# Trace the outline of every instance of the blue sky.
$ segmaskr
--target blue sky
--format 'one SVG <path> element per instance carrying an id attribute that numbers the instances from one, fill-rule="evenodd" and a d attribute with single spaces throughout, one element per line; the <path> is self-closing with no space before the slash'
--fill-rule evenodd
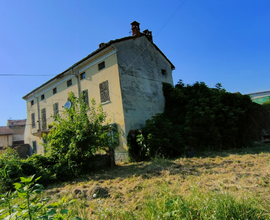
<path id="1" fill-rule="evenodd" d="M 171 1 L 147 0 L 128 1 L 116 0 L 112 1 L 62 0 L 24 0 L 0 0 L 0 104 L 0 126 L 6 125 L 6 119 L 26 119 L 26 102 L 21 98 L 32 90 L 69 67 L 98 48 L 99 43 L 131 35 L 131 28 L 130 23 L 135 20 L 140 23 L 141 31 L 148 29 L 153 32 L 154 42 L 177 68 L 173 71 L 174 83 L 181 79 L 186 83 L 192 84 L 197 81 L 203 81 L 210 87 L 220 82 L 227 91 L 232 92 L 238 91 L 243 94 L 270 90 L 270 1 L 260 0 L 209 0 L 205 1 L 195 0 L 187 0 Z M 40 75 L 38 76 L 12 76 L 12 74 L 29 75 Z M 2 74 L 9 74 L 7 77 Z"/>

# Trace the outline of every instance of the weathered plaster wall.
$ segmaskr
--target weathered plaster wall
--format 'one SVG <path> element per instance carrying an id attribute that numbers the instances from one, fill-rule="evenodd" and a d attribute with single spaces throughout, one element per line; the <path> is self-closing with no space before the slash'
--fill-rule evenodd
<path id="1" fill-rule="evenodd" d="M 126 128 L 125 132 L 126 136 L 130 130 L 137 129 L 144 125 L 146 120 L 157 113 L 163 112 L 165 103 L 162 87 L 162 82 L 165 82 L 173 84 L 171 64 L 170 64 L 150 42 L 150 45 L 146 37 L 137 38 L 121 42 L 114 45 L 117 50 L 117 55 L 120 79 L 124 113 Z M 166 75 L 162 75 L 162 69 L 166 69 Z M 141 53 L 141 56 L 137 56 Z"/>
<path id="2" fill-rule="evenodd" d="M 25 134 L 25 143 L 31 144 L 31 152 L 34 140 L 37 144 L 37 153 L 43 153 L 43 148 L 42 143 L 43 141 L 41 137 L 34 136 L 33 133 L 37 132 L 39 127 L 38 110 L 41 111 L 41 109 L 46 108 L 47 127 L 52 122 L 53 108 L 53 103 L 58 103 L 59 113 L 62 114 L 64 104 L 66 103 L 68 97 L 68 93 L 72 91 L 78 97 L 79 86 L 81 91 L 88 90 L 88 97 L 90 104 L 93 97 L 97 103 L 96 107 L 101 102 L 99 84 L 108 80 L 110 101 L 102 104 L 103 109 L 107 114 L 107 119 L 110 119 L 109 123 L 115 123 L 118 125 L 118 129 L 121 133 L 119 146 L 114 150 L 117 151 L 122 150 L 127 148 L 123 144 L 126 138 L 123 131 L 125 130 L 121 92 L 120 87 L 119 74 L 115 49 L 111 47 L 101 53 L 97 56 L 86 61 L 77 67 L 74 67 L 73 72 L 78 74 L 85 73 L 85 78 L 79 80 L 80 87 L 76 77 L 71 75 L 71 73 L 52 82 L 36 91 L 27 101 L 27 124 Z M 31 113 L 35 113 L 36 126 L 32 129 L 31 122 Z M 101 70 L 98 69 L 98 64 L 104 61 L 105 63 L 105 68 Z M 67 87 L 67 80 L 72 79 L 72 86 Z M 57 93 L 55 94 L 51 91 L 57 86 Z M 45 99 L 41 101 L 41 95 L 45 94 Z M 34 105 L 30 105 L 32 100 L 34 100 Z"/>
<path id="3" fill-rule="evenodd" d="M 25 126 L 12 126 L 14 127 L 9 127 L 13 130 L 14 134 L 13 137 L 13 141 L 23 141 L 24 139 L 24 134 Z"/>
<path id="4" fill-rule="evenodd" d="M 11 146 L 12 146 L 13 139 L 12 134 L 8 135 L 0 135 L 0 147 Z"/>

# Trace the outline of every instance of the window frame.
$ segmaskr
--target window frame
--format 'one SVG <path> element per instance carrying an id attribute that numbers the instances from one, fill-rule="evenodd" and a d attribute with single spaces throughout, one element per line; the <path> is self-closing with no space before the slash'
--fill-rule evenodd
<path id="1" fill-rule="evenodd" d="M 46 130 L 47 128 L 46 112 L 46 108 L 42 108 L 44 109 L 41 109 L 41 121 L 42 123 L 41 124 L 42 130 Z"/>
<path id="2" fill-rule="evenodd" d="M 162 76 L 163 75 L 167 75 L 167 73 L 166 69 L 161 69 Z"/>
<path id="3" fill-rule="evenodd" d="M 53 94 L 56 94 L 57 92 L 57 87 L 56 87 L 54 88 L 53 88 L 52 92 L 53 90 Z"/>
<path id="4" fill-rule="evenodd" d="M 31 106 L 35 105 L 34 104 L 34 100 L 31 100 Z"/>
<path id="5" fill-rule="evenodd" d="M 32 141 L 33 152 L 31 153 L 36 154 L 37 152 L 37 142 L 36 141 Z"/>
<path id="6" fill-rule="evenodd" d="M 44 100 L 45 99 L 45 95 L 43 93 L 41 96 L 41 100 Z"/>
<path id="7" fill-rule="evenodd" d="M 56 103 L 54 103 L 53 106 L 53 113 L 55 117 L 59 114 L 59 106 L 58 102 Z"/>
<path id="8" fill-rule="evenodd" d="M 86 104 L 87 105 L 89 106 L 89 100 L 88 93 L 88 89 L 87 89 L 83 91 L 82 92 L 82 98 L 83 100 Z"/>
<path id="9" fill-rule="evenodd" d="M 35 128 L 36 127 L 35 118 L 35 113 L 32 113 L 31 116 L 31 122 L 32 128 Z"/>
<path id="10" fill-rule="evenodd" d="M 102 61 L 102 62 L 98 64 L 98 69 L 99 71 L 105 68 L 105 61 Z"/>
<path id="11" fill-rule="evenodd" d="M 67 87 L 73 86 L 72 85 L 72 79 L 68 79 L 70 80 L 67 80 Z"/>
<path id="12" fill-rule="evenodd" d="M 86 78 L 86 73 L 84 72 L 80 74 L 80 80 L 82 80 Z"/>
<path id="13" fill-rule="evenodd" d="M 111 137 L 111 141 L 110 145 L 112 145 L 112 143 L 115 143 L 116 146 L 119 146 L 120 142 L 119 140 L 119 136 L 116 136 L 116 135 L 118 132 L 118 125 L 115 123 L 113 123 L 109 125 L 108 137 L 109 136 Z"/>
<path id="14" fill-rule="evenodd" d="M 109 87 L 108 80 L 105 81 L 99 84 L 100 94 L 100 100 L 101 104 L 109 103 L 110 102 Z"/>

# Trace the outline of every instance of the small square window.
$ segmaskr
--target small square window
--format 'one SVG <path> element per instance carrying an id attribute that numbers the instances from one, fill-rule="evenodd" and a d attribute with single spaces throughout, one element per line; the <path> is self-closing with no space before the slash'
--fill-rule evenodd
<path id="1" fill-rule="evenodd" d="M 86 75 L 85 72 L 80 74 L 80 78 L 81 80 L 85 79 Z"/>
<path id="2" fill-rule="evenodd" d="M 53 90 L 53 94 L 56 94 L 57 92 L 57 88 L 54 88 Z"/>
<path id="3" fill-rule="evenodd" d="M 71 86 L 72 84 L 72 79 L 71 79 L 67 81 L 67 87 Z"/>
<path id="4" fill-rule="evenodd" d="M 34 100 L 31 101 L 31 106 L 35 105 L 34 104 Z"/>
<path id="5" fill-rule="evenodd" d="M 167 75 L 167 74 L 165 69 L 161 69 L 162 75 Z"/>
<path id="6" fill-rule="evenodd" d="M 44 100 L 45 99 L 45 95 L 43 93 L 41 96 L 41 100 Z"/>
<path id="7" fill-rule="evenodd" d="M 105 61 L 104 61 L 98 64 L 98 70 L 101 70 L 105 68 Z"/>

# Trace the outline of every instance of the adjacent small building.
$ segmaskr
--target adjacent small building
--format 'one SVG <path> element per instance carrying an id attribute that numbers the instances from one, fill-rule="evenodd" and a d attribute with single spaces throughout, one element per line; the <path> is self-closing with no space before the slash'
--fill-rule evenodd
<path id="1" fill-rule="evenodd" d="M 12 130 L 7 126 L 0 126 L 0 150 L 1 150 L 5 147 L 10 146 L 10 148 L 13 144 L 13 134 L 14 134 L 13 130 Z"/>
<path id="2" fill-rule="evenodd" d="M 12 146 L 20 145 L 24 144 L 24 135 L 26 123 L 26 119 L 22 119 L 24 120 L 7 120 L 7 126 L 14 132 L 13 137 L 13 141 Z"/>
<path id="3" fill-rule="evenodd" d="M 260 104 L 262 104 L 267 101 L 270 100 L 270 91 L 265 91 L 261 92 L 246 94 L 250 96 L 253 102 Z"/>
<path id="4" fill-rule="evenodd" d="M 175 67 L 157 46 L 153 42 L 152 32 L 148 30 L 140 32 L 140 24 L 135 21 L 131 23 L 132 35 L 127 37 L 109 41 L 108 43 L 100 43 L 98 49 L 71 66 L 56 76 L 30 92 L 23 97 L 27 104 L 27 123 L 25 131 L 24 142 L 30 144 L 33 152 L 41 153 L 45 152 L 42 146 L 43 134 L 50 132 L 48 126 L 53 120 L 52 116 L 62 112 L 65 104 L 68 100 L 68 93 L 73 92 L 77 97 L 83 93 L 87 104 L 93 97 L 97 103 L 101 103 L 112 123 L 121 134 L 119 138 L 119 144 L 115 151 L 115 155 L 116 161 L 126 160 L 128 156 L 127 149 L 127 136 L 130 130 L 139 129 L 145 122 L 149 118 L 157 113 L 163 112 L 165 103 L 162 87 L 162 82 L 173 84 L 172 71 Z"/>

